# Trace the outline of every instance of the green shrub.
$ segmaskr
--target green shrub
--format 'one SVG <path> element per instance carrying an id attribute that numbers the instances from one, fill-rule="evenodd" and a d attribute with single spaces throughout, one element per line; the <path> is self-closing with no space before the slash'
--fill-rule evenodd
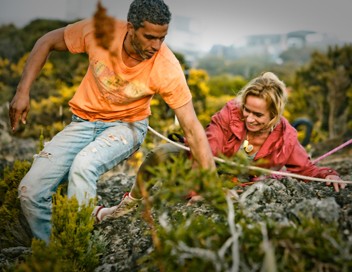
<path id="1" fill-rule="evenodd" d="M 20 182 L 29 169 L 31 164 L 29 161 L 15 161 L 12 168 L 6 167 L 4 171 L 4 176 L 0 183 L 0 234 L 1 232 L 0 241 L 0 249 L 15 246 L 29 246 L 31 239 L 31 233 L 28 225 L 21 211 L 19 198 L 18 197 L 18 187 Z"/>
<path id="2" fill-rule="evenodd" d="M 326 223 L 306 215 L 300 215 L 300 221 L 276 222 L 274 218 L 268 218 L 263 214 L 258 221 L 247 215 L 246 208 L 226 196 L 226 187 L 230 187 L 225 181 L 205 171 L 193 171 L 190 162 L 183 159 L 176 159 L 174 163 L 168 162 L 155 169 L 149 169 L 156 175 L 153 183 L 162 181 L 162 185 L 148 199 L 150 206 L 145 205 L 144 209 L 151 207 L 152 220 L 149 220 L 155 249 L 139 260 L 143 271 L 293 271 L 352 271 L 352 241 L 344 236 L 337 223 Z M 184 196 L 191 190 L 196 190 L 205 200 L 187 206 Z M 243 171 L 232 166 L 232 172 L 243 173 Z"/>
<path id="3" fill-rule="evenodd" d="M 53 198 L 52 231 L 49 243 L 34 239 L 32 245 L 32 254 L 27 258 L 26 262 L 19 265 L 18 271 L 93 271 L 99 263 L 99 252 L 103 249 L 103 244 L 94 242 L 95 239 L 93 231 L 94 218 L 91 215 L 93 207 L 93 200 L 87 205 L 79 206 L 77 199 L 73 197 L 69 199 L 58 191 Z"/>

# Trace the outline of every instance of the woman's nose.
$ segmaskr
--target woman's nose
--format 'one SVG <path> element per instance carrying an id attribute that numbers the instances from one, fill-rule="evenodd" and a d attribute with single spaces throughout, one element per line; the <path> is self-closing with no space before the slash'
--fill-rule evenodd
<path id="1" fill-rule="evenodd" d="M 246 118 L 247 122 L 249 122 L 250 123 L 255 121 L 255 119 L 254 119 L 252 114 L 249 114 Z"/>

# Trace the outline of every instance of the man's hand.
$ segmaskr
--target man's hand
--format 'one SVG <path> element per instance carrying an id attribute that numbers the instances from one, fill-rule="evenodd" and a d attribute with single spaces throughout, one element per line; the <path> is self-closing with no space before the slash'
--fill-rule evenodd
<path id="1" fill-rule="evenodd" d="M 344 189 L 346 186 L 346 184 L 342 183 L 338 183 L 334 182 L 333 185 L 335 191 L 338 192 L 339 192 L 340 189 Z M 339 176 L 335 175 L 329 175 L 324 179 L 331 180 L 342 180 Z M 330 186 L 331 184 L 331 182 L 326 182 L 326 185 Z"/>
<path id="2" fill-rule="evenodd" d="M 9 113 L 10 120 L 11 126 L 13 132 L 17 129 L 20 119 L 23 124 L 26 124 L 26 120 L 28 113 L 30 109 L 30 100 L 29 95 L 25 94 L 22 94 L 17 92 L 10 104 Z"/>
<path id="3" fill-rule="evenodd" d="M 60 28 L 49 32 L 37 40 L 26 62 L 18 87 L 17 91 L 13 99 L 10 104 L 9 115 L 12 129 L 14 132 L 17 128 L 20 120 L 24 125 L 26 123 L 26 119 L 30 108 L 30 95 L 29 95 L 32 84 L 42 69 L 51 51 L 68 51 L 64 38 L 64 28 Z"/>

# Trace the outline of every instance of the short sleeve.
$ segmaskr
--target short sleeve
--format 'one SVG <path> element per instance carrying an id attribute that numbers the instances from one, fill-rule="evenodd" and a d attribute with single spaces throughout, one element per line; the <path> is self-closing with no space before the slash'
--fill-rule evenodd
<path id="1" fill-rule="evenodd" d="M 79 21 L 75 23 L 67 25 L 64 32 L 64 37 L 66 45 L 71 53 L 80 53 L 87 52 L 87 48 L 86 41 L 87 37 L 91 35 L 94 35 L 94 27 L 91 19 L 84 19 L 86 20 Z"/>
<path id="2" fill-rule="evenodd" d="M 188 103 L 192 98 L 192 96 L 189 88 L 183 71 L 179 62 L 173 53 L 166 46 L 160 50 L 159 54 L 158 63 L 157 62 L 154 69 L 153 85 L 166 103 L 168 104 L 171 109 L 176 109 Z"/>

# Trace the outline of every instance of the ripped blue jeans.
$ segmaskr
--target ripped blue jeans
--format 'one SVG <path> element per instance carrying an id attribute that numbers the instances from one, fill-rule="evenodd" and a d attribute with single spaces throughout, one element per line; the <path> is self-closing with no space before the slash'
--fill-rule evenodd
<path id="1" fill-rule="evenodd" d="M 138 150 L 146 135 L 148 124 L 148 119 L 132 123 L 128 123 L 120 121 L 110 122 L 104 122 L 100 121 L 90 122 L 73 115 L 72 122 L 48 142 L 40 153 L 35 155 L 32 167 L 22 180 L 19 186 L 19 196 L 23 212 L 30 226 L 34 236 L 47 242 L 49 241 L 51 229 L 51 222 L 52 194 L 55 193 L 59 185 L 68 177 L 68 197 L 75 196 L 80 204 L 87 203 L 90 198 L 96 197 L 96 184 L 100 176 L 129 157 Z"/>

